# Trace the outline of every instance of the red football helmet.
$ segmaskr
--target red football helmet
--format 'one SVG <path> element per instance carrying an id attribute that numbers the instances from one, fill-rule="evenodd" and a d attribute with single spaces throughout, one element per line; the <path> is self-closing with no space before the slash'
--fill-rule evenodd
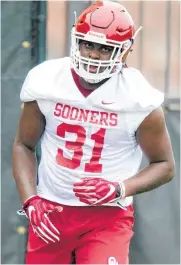
<path id="1" fill-rule="evenodd" d="M 89 7 L 80 15 L 72 29 L 72 39 L 71 54 L 72 64 L 74 69 L 78 75 L 82 77 L 87 81 L 91 83 L 96 83 L 115 74 L 119 72 L 123 65 L 123 61 L 125 61 L 126 54 L 133 44 L 133 41 L 137 33 L 141 28 L 141 26 L 135 34 L 135 29 L 133 20 L 128 12 L 123 6 L 118 3 L 114 2 L 104 1 L 106 2 L 97 2 Z M 81 56 L 79 49 L 79 44 L 80 40 L 84 40 L 111 46 L 115 47 L 114 48 L 110 60 L 105 61 L 86 58 Z M 89 73 L 89 65 L 97 66 L 97 73 Z M 104 72 L 99 72 L 101 66 L 105 68 Z"/>

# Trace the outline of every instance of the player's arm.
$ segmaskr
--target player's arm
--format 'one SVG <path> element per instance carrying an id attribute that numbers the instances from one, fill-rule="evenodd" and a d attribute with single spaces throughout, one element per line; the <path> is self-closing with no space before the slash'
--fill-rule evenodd
<path id="1" fill-rule="evenodd" d="M 138 142 L 144 153 L 147 157 L 149 161 L 149 165 L 142 170 L 137 174 L 121 183 L 108 181 L 102 178 L 82 178 L 82 181 L 74 184 L 74 189 L 75 195 L 79 198 L 81 202 L 92 205 L 97 205 L 109 202 L 112 202 L 122 197 L 125 197 L 149 191 L 154 189 L 168 182 L 173 178 L 174 174 L 174 161 L 170 139 L 166 128 L 164 116 L 163 112 L 161 108 L 159 108 L 151 113 L 142 123 L 139 127 L 137 131 L 136 136 Z"/>
<path id="2" fill-rule="evenodd" d="M 51 221 L 48 215 L 49 212 L 56 211 L 56 206 L 46 201 L 46 202 L 40 197 L 36 195 L 36 186 L 37 168 L 37 164 L 35 152 L 35 148 L 43 133 L 45 128 L 45 124 L 46 124 L 44 115 L 41 112 L 36 101 L 32 101 L 24 104 L 24 107 L 20 119 L 18 128 L 13 147 L 13 172 L 16 183 L 20 196 L 21 200 L 23 204 L 22 209 L 26 214 L 29 219 L 35 234 L 47 243 L 59 241 L 59 235 L 60 233 Z"/>
<path id="3" fill-rule="evenodd" d="M 164 115 L 162 108 L 158 108 L 148 115 L 138 128 L 136 135 L 137 140 L 143 152 L 149 161 L 149 165 L 142 170 L 137 174 L 129 179 L 124 181 L 125 187 L 125 195 L 128 196 L 137 194 L 149 191 L 154 189 L 168 182 L 173 179 L 174 173 L 174 159 L 169 135 L 166 126 L 165 122 Z"/>
<path id="4" fill-rule="evenodd" d="M 43 115 L 40 110 L 36 101 L 24 103 L 24 107 L 22 111 L 16 135 L 13 146 L 13 173 L 14 177 L 20 196 L 21 201 L 24 203 L 26 199 L 32 196 L 32 195 L 36 195 L 36 186 L 37 168 L 37 164 L 35 152 L 35 148 L 40 138 L 44 131 L 45 125 L 45 119 Z"/>

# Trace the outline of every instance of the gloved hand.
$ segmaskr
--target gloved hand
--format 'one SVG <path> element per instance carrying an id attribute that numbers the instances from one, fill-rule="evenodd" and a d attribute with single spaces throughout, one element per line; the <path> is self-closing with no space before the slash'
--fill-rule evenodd
<path id="1" fill-rule="evenodd" d="M 90 205 L 99 205 L 114 201 L 120 198 L 124 198 L 124 188 L 123 183 L 113 182 L 106 180 L 102 178 L 92 178 L 86 177 L 88 178 L 82 178 L 82 181 L 74 184 L 73 192 L 74 191 L 75 192 L 75 196 L 79 198 L 80 201 Z"/>
<path id="2" fill-rule="evenodd" d="M 56 206 L 47 201 L 43 200 L 40 196 L 34 195 L 28 199 L 24 202 L 22 210 L 24 211 L 26 215 L 29 219 L 33 229 L 34 233 L 36 234 L 43 240 L 48 244 L 50 241 L 55 242 L 60 240 L 59 238 L 59 234 L 60 234 L 56 227 L 53 225 L 48 216 L 50 212 L 58 211 L 60 212 L 64 209 L 60 206 Z"/>

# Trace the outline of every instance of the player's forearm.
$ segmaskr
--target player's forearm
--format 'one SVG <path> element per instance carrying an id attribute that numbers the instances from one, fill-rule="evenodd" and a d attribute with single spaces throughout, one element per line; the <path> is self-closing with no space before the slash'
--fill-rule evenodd
<path id="1" fill-rule="evenodd" d="M 31 196 L 36 194 L 36 182 L 37 168 L 37 164 L 35 152 L 34 152 L 25 146 L 20 144 L 15 143 L 13 147 L 13 173 L 14 177 L 20 196 L 21 201 L 23 202 L 28 198 Z"/>
<path id="2" fill-rule="evenodd" d="M 174 164 L 166 162 L 156 162 L 158 163 L 153 163 L 149 165 L 140 171 L 139 173 L 132 177 L 124 181 L 125 187 L 125 196 L 130 196 L 145 192 L 150 191 L 168 182 L 173 178 L 174 174 Z"/>

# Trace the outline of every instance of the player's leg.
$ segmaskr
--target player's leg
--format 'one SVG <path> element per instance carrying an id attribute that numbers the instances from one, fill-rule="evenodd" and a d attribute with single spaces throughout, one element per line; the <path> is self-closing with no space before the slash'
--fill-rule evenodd
<path id="1" fill-rule="evenodd" d="M 90 233 L 86 235 L 87 238 L 83 241 L 81 246 L 76 249 L 76 264 L 111 264 L 115 265 L 120 264 L 129 264 L 129 248 L 130 242 L 133 232 L 129 231 L 122 227 L 119 231 L 117 230 L 111 232 L 110 229 L 100 231 L 96 231 Z"/>
<path id="2" fill-rule="evenodd" d="M 48 244 L 36 235 L 34 233 L 30 225 L 29 231 L 28 244 L 26 258 L 26 264 L 71 264 L 72 260 L 72 253 L 71 246 L 67 247 L 68 248 L 64 247 L 63 242 L 52 243 Z"/>
<path id="3" fill-rule="evenodd" d="M 132 213 L 125 217 L 118 219 L 114 222 L 109 223 L 105 226 L 99 227 L 83 235 L 80 241 L 79 245 L 76 249 L 76 264 L 110 264 L 114 265 L 121 264 L 129 264 L 129 248 L 131 239 L 133 235 L 132 227 L 133 229 L 134 218 Z"/>

